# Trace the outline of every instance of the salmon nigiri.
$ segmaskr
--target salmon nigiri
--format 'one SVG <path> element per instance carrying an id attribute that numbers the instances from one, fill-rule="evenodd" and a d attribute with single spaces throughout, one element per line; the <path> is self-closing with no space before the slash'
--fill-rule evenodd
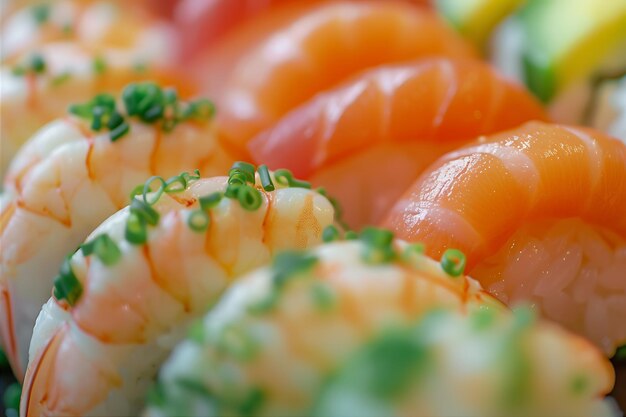
<path id="1" fill-rule="evenodd" d="M 300 14 L 292 15 L 286 22 L 269 13 L 236 31 L 233 37 L 220 43 L 220 47 L 213 50 L 195 66 L 205 86 L 203 91 L 215 101 L 217 106 L 217 121 L 224 139 L 245 155 L 245 143 L 263 129 L 270 127 L 292 108 L 305 102 L 317 93 L 332 87 L 365 69 L 388 63 L 396 63 L 431 56 L 446 56 L 460 58 L 474 58 L 476 54 L 472 47 L 451 30 L 434 12 L 408 3 L 398 2 L 327 2 L 304 9 Z M 264 23 L 273 19 L 277 23 L 273 25 Z"/>
<path id="2" fill-rule="evenodd" d="M 365 73 L 336 88 L 318 96 L 290 113 L 274 127 L 260 134 L 249 143 L 249 150 L 254 160 L 272 167 L 288 167 L 299 177 L 310 179 L 315 185 L 323 185 L 334 196 L 338 197 L 344 208 L 344 218 L 353 228 L 378 222 L 422 170 L 443 154 L 482 134 L 491 133 L 516 126 L 526 121 L 545 117 L 541 106 L 520 86 L 501 77 L 488 66 L 480 62 L 439 58 L 395 66 L 382 67 Z"/>
<path id="3" fill-rule="evenodd" d="M 175 8 L 175 19 L 185 41 L 181 44 L 183 56 L 190 57 L 206 48 L 212 47 L 223 36 L 234 30 L 240 25 L 264 12 L 273 10 L 282 7 L 287 7 L 297 4 L 297 6 L 333 1 L 331 0 L 205 0 L 180 0 Z M 428 4 L 429 0 L 406 0 L 414 3 Z M 174 2 L 170 0 L 165 4 L 169 5 Z"/>
<path id="4" fill-rule="evenodd" d="M 514 304 L 522 301 L 533 304 L 546 316 L 593 340 L 610 355 L 626 340 L 626 328 L 623 323 L 626 309 L 626 146 L 617 140 L 591 129 L 540 123 L 529 123 L 519 128 L 480 139 L 477 143 L 448 154 L 436 162 L 411 186 L 383 222 L 404 239 L 425 242 L 427 253 L 437 257 L 447 248 L 456 248 L 466 253 L 468 272 L 503 301 Z"/>

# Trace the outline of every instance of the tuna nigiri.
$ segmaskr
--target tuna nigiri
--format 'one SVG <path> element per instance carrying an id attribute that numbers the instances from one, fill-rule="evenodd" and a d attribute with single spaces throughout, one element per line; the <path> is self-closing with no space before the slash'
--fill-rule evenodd
<path id="1" fill-rule="evenodd" d="M 403 2 L 343 2 L 325 3 L 304 10 L 303 14 L 292 16 L 287 22 L 279 20 L 277 25 L 269 25 L 264 22 L 277 18 L 270 13 L 258 21 L 252 22 L 254 29 L 243 27 L 219 48 L 213 51 L 198 64 L 196 69 L 205 84 L 204 93 L 216 101 L 218 109 L 217 120 L 222 136 L 245 155 L 245 143 L 256 133 L 269 127 L 288 111 L 309 99 L 316 93 L 332 87 L 364 69 L 387 63 L 396 63 L 429 56 L 447 56 L 459 58 L 475 58 L 475 51 L 431 11 Z"/>
<path id="2" fill-rule="evenodd" d="M 513 304 L 523 301 L 534 305 L 546 316 L 593 340 L 610 356 L 626 339 L 626 328 L 623 323 L 626 311 L 626 146 L 619 141 L 591 129 L 540 123 L 528 123 L 520 128 L 481 138 L 477 143 L 446 155 L 424 172 L 389 213 L 384 222 L 406 240 L 425 242 L 428 254 L 436 255 L 451 247 L 466 252 L 469 273 L 503 301 Z"/>
<path id="3" fill-rule="evenodd" d="M 327 188 L 344 205 L 344 217 L 351 226 L 357 227 L 378 222 L 416 177 L 435 159 L 481 134 L 490 133 L 516 126 L 526 121 L 545 118 L 541 105 L 519 86 L 501 77 L 486 65 L 476 61 L 454 60 L 440 58 L 396 66 L 384 67 L 367 72 L 334 89 L 320 95 L 289 113 L 274 127 L 260 134 L 250 142 L 249 149 L 253 159 L 273 167 L 286 166 L 297 175 Z"/>

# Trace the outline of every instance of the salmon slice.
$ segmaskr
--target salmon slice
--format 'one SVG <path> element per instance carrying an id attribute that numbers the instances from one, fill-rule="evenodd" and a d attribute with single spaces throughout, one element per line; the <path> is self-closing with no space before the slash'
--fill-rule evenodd
<path id="1" fill-rule="evenodd" d="M 466 252 L 468 272 L 503 301 L 513 304 L 527 302 L 535 306 L 546 316 L 584 335 L 597 343 L 610 355 L 626 340 L 626 329 L 619 319 L 626 316 L 626 180 L 626 146 L 617 140 L 591 129 L 533 122 L 516 129 L 492 135 L 444 156 L 427 169 L 390 211 L 383 223 L 403 239 L 424 242 L 430 256 L 440 256 L 446 248 L 456 248 Z"/>
<path id="2" fill-rule="evenodd" d="M 317 93 L 332 87 L 365 69 L 389 63 L 395 63 L 433 56 L 446 56 L 460 58 L 474 58 L 476 54 L 472 47 L 455 33 L 432 11 L 403 2 L 342 1 L 318 4 L 293 13 L 280 9 L 281 16 L 269 13 L 243 27 L 194 65 L 204 85 L 204 92 L 216 101 L 218 122 L 222 136 L 246 157 L 246 142 L 262 130 L 270 127 L 292 108 L 305 102 Z"/>
<path id="3" fill-rule="evenodd" d="M 176 0 L 166 0 L 163 5 L 156 1 L 151 2 L 159 5 L 163 12 L 175 7 L 175 20 L 184 40 L 182 44 L 182 54 L 185 58 L 192 57 L 206 49 L 214 46 L 221 38 L 245 23 L 268 11 L 274 11 L 278 8 L 308 6 L 313 4 L 328 3 L 334 0 L 200 0 L 182 0 L 175 6 Z M 411 3 L 428 5 L 431 0 L 404 0 Z"/>
<path id="4" fill-rule="evenodd" d="M 478 136 L 513 127 L 531 119 L 546 119 L 543 109 L 522 87 L 501 77 L 488 66 L 477 61 L 437 58 L 400 65 L 378 68 L 362 74 L 335 89 L 319 95 L 291 112 L 272 128 L 261 133 L 250 142 L 249 151 L 255 161 L 273 167 L 287 167 L 298 177 L 309 179 L 316 185 L 322 185 L 343 204 L 345 220 L 353 227 L 377 223 L 419 174 L 438 157 Z"/>

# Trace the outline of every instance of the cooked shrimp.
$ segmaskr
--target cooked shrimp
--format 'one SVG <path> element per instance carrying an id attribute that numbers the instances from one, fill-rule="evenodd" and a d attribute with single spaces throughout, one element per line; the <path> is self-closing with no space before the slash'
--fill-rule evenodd
<path id="1" fill-rule="evenodd" d="M 52 42 L 75 41 L 81 43 L 92 51 L 112 50 L 116 53 L 137 59 L 137 63 L 156 63 L 162 65 L 168 65 L 175 55 L 176 33 L 170 25 L 151 16 L 133 2 L 113 1 L 87 1 L 53 0 L 28 5 L 11 13 L 3 23 L 0 35 L 3 41 L 0 57 L 3 61 L 13 61 L 17 57 L 29 52 L 35 52 L 44 44 Z"/>
<path id="2" fill-rule="evenodd" d="M 288 249 L 304 249 L 321 242 L 322 230 L 333 223 L 333 206 L 325 197 L 309 189 L 284 186 L 274 178 L 274 191 L 264 191 L 263 179 L 259 174 L 255 184 L 234 187 L 240 200 L 228 198 L 232 178 L 220 177 L 196 181 L 184 191 L 165 195 L 152 206 L 146 203 L 152 197 L 147 195 L 111 217 L 93 232 L 79 251 L 67 260 L 55 285 L 54 295 L 44 307 L 37 321 L 30 349 L 30 361 L 24 385 L 21 416 L 55 415 L 74 416 L 101 415 L 137 415 L 143 406 L 146 389 L 153 380 L 160 365 L 176 342 L 182 339 L 189 321 L 202 315 L 217 298 L 225 287 L 238 276 L 269 261 L 276 251 Z M 155 219 L 152 226 L 144 222 L 142 231 L 135 230 L 135 220 L 144 216 Z M 96 250 L 98 240 L 109 242 L 101 245 L 100 254 Z M 242 197 L 242 190 L 250 193 L 250 197 Z"/>
<path id="3" fill-rule="evenodd" d="M 501 77 L 486 65 L 476 61 L 463 61 L 441 58 L 394 66 L 382 67 L 362 74 L 339 87 L 321 94 L 288 114 L 276 125 L 255 138 L 247 145 L 254 160 L 265 163 L 270 167 L 287 167 L 298 176 L 324 186 L 333 195 L 337 196 L 345 210 L 345 220 L 354 228 L 377 223 L 421 172 L 438 157 L 480 135 L 514 127 L 528 120 L 545 119 L 545 113 L 536 100 L 520 86 Z"/>
<path id="4" fill-rule="evenodd" d="M 560 401 L 574 396 L 567 391 L 567 379 L 579 372 L 588 384 L 575 405 L 586 405 L 586 410 L 605 410 L 599 397 L 611 389 L 614 377 L 609 363 L 592 345 L 558 330 L 549 331 L 528 325 L 519 330 L 525 341 L 496 332 L 508 326 L 493 323 L 508 322 L 508 311 L 480 288 L 475 281 L 462 275 L 460 264 L 437 263 L 419 254 L 419 247 L 396 242 L 393 247 L 387 233 L 375 237 L 369 229 L 367 239 L 354 242 L 331 243 L 305 253 L 287 253 L 276 258 L 273 266 L 247 276 L 231 287 L 188 340 L 179 345 L 161 370 L 157 387 L 150 399 L 148 416 L 254 415 L 259 416 L 294 415 L 315 415 L 314 404 L 332 378 L 344 365 L 349 367 L 360 349 L 385 334 L 401 337 L 396 331 L 415 322 L 432 322 L 429 314 L 433 309 L 449 311 L 452 317 L 483 324 L 482 332 L 465 324 L 462 332 L 449 334 L 449 325 L 423 335 L 422 343 L 440 344 L 428 367 L 411 366 L 413 349 L 394 351 L 380 349 L 378 358 L 370 358 L 350 386 L 357 390 L 359 382 L 385 389 L 391 401 L 402 400 L 401 384 L 417 377 L 419 371 L 429 372 L 428 379 L 437 391 L 428 393 L 432 402 L 439 403 L 443 410 L 426 408 L 428 399 L 421 395 L 412 403 L 395 406 L 389 410 L 367 407 L 376 399 L 373 393 L 367 393 L 356 401 L 364 406 L 354 411 L 340 399 L 329 406 L 338 415 L 446 415 L 445 407 L 474 399 L 480 415 L 503 409 L 498 397 L 501 380 L 485 375 L 478 381 L 471 378 L 475 369 L 497 372 L 499 365 L 512 367 L 502 371 L 507 382 L 523 376 L 515 368 L 520 362 L 509 363 L 529 338 L 532 342 L 532 367 L 553 354 L 555 348 L 563 348 L 560 365 L 533 374 L 558 383 L 548 392 L 557 394 L 543 408 L 534 402 L 542 395 L 541 386 L 529 387 L 530 395 L 521 398 L 523 406 L 535 407 L 542 411 L 571 406 Z M 495 316 L 492 323 L 484 320 L 485 313 Z M 489 345 L 494 338 L 509 344 Z M 489 353 L 500 353 L 504 350 L 502 357 L 490 357 Z M 548 345 L 536 339 L 551 339 Z M 478 340 L 461 341 L 474 335 Z M 396 364 L 392 371 L 382 367 Z M 504 391 L 513 384 L 500 387 Z M 540 350 L 549 347 L 549 354 Z"/>
<path id="5" fill-rule="evenodd" d="M 291 19 L 276 26 L 265 24 L 265 20 L 275 18 L 270 12 L 264 15 L 259 22 L 253 22 L 254 30 L 244 27 L 213 51 L 196 67 L 200 77 L 205 84 L 204 92 L 215 99 L 220 110 L 217 116 L 221 134 L 245 155 L 247 142 L 253 135 L 270 126 L 291 109 L 305 102 L 317 93 L 332 87 L 362 70 L 387 63 L 395 63 L 431 56 L 447 56 L 459 58 L 474 58 L 476 52 L 431 11 L 401 2 L 343 2 L 320 3 Z"/>
<path id="6" fill-rule="evenodd" d="M 161 69 L 157 66 L 138 67 L 135 62 L 108 49 L 95 53 L 77 42 L 48 43 L 39 48 L 37 53 L 26 55 L 12 66 L 5 66 L 0 69 L 0 113 L 2 117 L 0 128 L 1 167 L 0 180 L 20 146 L 40 128 L 50 121 L 64 116 L 68 107 L 72 103 L 87 101 L 97 93 L 115 93 L 131 81 L 152 80 L 168 85 L 176 85 L 184 96 L 192 91 L 180 77 L 176 77 L 171 71 Z"/>
<path id="7" fill-rule="evenodd" d="M 213 123 L 205 120 L 210 114 L 210 103 L 199 101 L 186 104 L 178 101 L 171 90 L 163 90 L 151 83 L 130 85 L 124 91 L 124 109 L 116 105 L 113 96 L 99 95 L 91 102 L 74 108 L 74 112 L 90 119 L 84 120 L 71 115 L 46 125 L 21 150 L 15 159 L 5 181 L 5 196 L 0 214 L 0 310 L 0 327 L 5 350 L 19 379 L 23 377 L 32 330 L 39 309 L 48 297 L 52 280 L 65 255 L 76 247 L 101 222 L 114 212 L 127 205 L 130 191 L 152 173 L 168 177 L 197 167 L 204 176 L 222 173 L 233 162 L 216 139 Z M 100 123 L 104 125 L 99 132 L 91 129 Z M 154 113 L 160 107 L 163 114 Z M 132 107 L 133 116 L 127 116 Z"/>
<path id="8" fill-rule="evenodd" d="M 612 389 L 614 372 L 610 364 L 592 344 L 552 324 L 535 322 L 527 309 L 514 314 L 482 308 L 467 315 L 453 311 L 439 311 L 428 314 L 413 325 L 389 331 L 368 342 L 351 356 L 339 372 L 330 379 L 311 414 L 319 417 L 380 415 L 391 416 L 481 416 L 620 416 L 620 412 L 611 400 L 602 398 Z"/>
<path id="9" fill-rule="evenodd" d="M 435 256 L 451 246 L 467 253 L 469 273 L 503 301 L 514 304 L 521 301 L 530 302 L 545 316 L 591 339 L 610 355 L 626 340 L 626 328 L 623 323 L 626 312 L 626 200 L 626 145 L 592 129 L 530 122 L 520 128 L 481 138 L 478 142 L 443 157 L 426 171 L 410 188 L 383 222 L 407 240 L 425 242 L 428 253 Z"/>

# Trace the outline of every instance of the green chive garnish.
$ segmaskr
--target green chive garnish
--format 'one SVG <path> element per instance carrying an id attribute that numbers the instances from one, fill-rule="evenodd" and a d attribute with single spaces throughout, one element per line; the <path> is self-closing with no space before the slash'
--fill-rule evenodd
<path id="1" fill-rule="evenodd" d="M 395 256 L 395 252 L 392 245 L 393 239 L 393 233 L 388 230 L 369 227 L 365 227 L 361 233 L 359 238 L 365 245 L 363 252 L 363 258 L 366 262 L 374 264 L 385 263 L 393 260 Z"/>
<path id="2" fill-rule="evenodd" d="M 291 187 L 300 188 L 305 188 L 310 189 L 312 185 L 308 182 L 296 179 L 290 171 L 285 169 L 281 169 L 274 172 L 274 176 L 277 182 L 282 185 Z"/>
<path id="3" fill-rule="evenodd" d="M 345 232 L 344 237 L 345 240 L 356 240 L 359 238 L 358 233 L 354 232 L 356 231 L 349 230 Z"/>
<path id="4" fill-rule="evenodd" d="M 42 25 L 48 21 L 50 13 L 50 8 L 48 4 L 41 4 L 39 5 L 33 6 L 31 10 L 33 18 L 34 18 L 38 25 Z"/>
<path id="5" fill-rule="evenodd" d="M 238 191 L 240 187 L 244 186 L 240 184 L 228 184 L 228 185 L 224 193 L 224 196 L 228 198 L 238 198 Z"/>
<path id="6" fill-rule="evenodd" d="M 339 232 L 337 228 L 333 225 L 329 225 L 323 230 L 322 237 L 323 242 L 331 242 L 337 240 L 339 237 Z"/>
<path id="7" fill-rule="evenodd" d="M 71 257 L 67 256 L 60 269 L 59 275 L 54 279 L 54 289 L 53 294 L 57 300 L 66 300 L 70 306 L 73 306 L 83 293 L 82 284 L 78 280 L 72 270 L 70 260 L 71 262 Z"/>
<path id="8" fill-rule="evenodd" d="M 124 136 L 130 130 L 130 126 L 125 122 L 120 124 L 120 125 L 110 132 L 109 136 L 111 140 L 113 142 Z"/>
<path id="9" fill-rule="evenodd" d="M 183 174 L 169 178 L 166 182 L 164 191 L 169 194 L 172 193 L 176 193 L 181 192 L 185 190 L 188 184 L 187 178 L 190 178 L 189 174 L 183 172 Z"/>
<path id="10" fill-rule="evenodd" d="M 237 198 L 244 209 L 251 211 L 257 210 L 262 204 L 263 199 L 261 193 L 255 188 L 247 185 L 243 185 L 238 188 L 237 194 Z"/>
<path id="11" fill-rule="evenodd" d="M 92 63 L 92 69 L 95 74 L 99 75 L 103 74 L 106 70 L 107 66 L 105 59 L 101 56 L 96 56 L 98 57 L 95 57 Z"/>
<path id="12" fill-rule="evenodd" d="M 136 245 L 140 245 L 144 244 L 147 240 L 147 226 L 145 221 L 135 212 L 131 212 L 127 220 L 125 230 L 125 239 L 129 242 Z"/>
<path id="13" fill-rule="evenodd" d="M 219 204 L 223 197 L 223 194 L 220 192 L 215 192 L 213 193 L 199 198 L 200 206 L 202 210 L 207 211 Z"/>
<path id="14" fill-rule="evenodd" d="M 243 161 L 238 161 L 233 164 L 229 171 L 229 177 L 242 173 L 246 182 L 255 183 L 255 171 L 256 169 L 254 165 Z"/>
<path id="15" fill-rule="evenodd" d="M 64 72 L 56 76 L 51 79 L 51 85 L 56 87 L 61 85 L 70 79 L 71 79 L 72 74 L 68 72 Z"/>
<path id="16" fill-rule="evenodd" d="M 80 246 L 84 256 L 89 256 L 94 253 L 95 253 L 102 263 L 108 266 L 114 265 L 118 261 L 121 256 L 121 252 L 115 241 L 112 240 L 108 234 L 102 234 L 91 241 Z"/>
<path id="17" fill-rule="evenodd" d="M 444 253 L 441 259 L 441 265 L 443 270 L 450 276 L 455 277 L 462 275 L 464 271 L 466 263 L 466 258 L 464 254 L 460 251 L 456 249 L 447 249 Z"/>
<path id="18" fill-rule="evenodd" d="M 42 55 L 38 54 L 34 54 L 31 58 L 31 68 L 33 72 L 37 73 L 41 73 L 45 71 L 46 69 L 46 64 L 44 59 Z"/>
<path id="19" fill-rule="evenodd" d="M 154 205 L 158 201 L 165 190 L 166 186 L 167 186 L 166 182 L 162 177 L 158 176 L 152 176 L 145 182 L 143 190 L 143 201 L 150 205 Z M 151 199 L 148 198 L 148 193 L 151 193 L 151 183 L 157 180 L 160 184 L 158 189 L 154 193 Z"/>
<path id="20" fill-rule="evenodd" d="M 188 225 L 193 231 L 200 232 L 204 232 L 208 227 L 210 223 L 210 218 L 208 214 L 202 209 L 198 209 L 191 212 L 189 216 L 187 221 Z"/>
<path id="21" fill-rule="evenodd" d="M 258 171 L 262 186 L 265 191 L 274 191 L 275 189 L 273 182 L 269 173 L 268 167 L 265 165 L 261 165 L 258 167 Z"/>
<path id="22" fill-rule="evenodd" d="M 154 226 L 158 223 L 160 216 L 158 212 L 148 203 L 142 200 L 136 198 L 131 201 L 130 211 L 139 217 L 145 223 Z"/>
<path id="23" fill-rule="evenodd" d="M 306 272 L 313 268 L 318 263 L 318 258 L 314 255 L 308 252 L 286 251 L 275 256 L 272 266 L 274 272 L 273 281 L 274 285 L 279 288 L 283 286 L 290 278 L 299 273 Z"/>

